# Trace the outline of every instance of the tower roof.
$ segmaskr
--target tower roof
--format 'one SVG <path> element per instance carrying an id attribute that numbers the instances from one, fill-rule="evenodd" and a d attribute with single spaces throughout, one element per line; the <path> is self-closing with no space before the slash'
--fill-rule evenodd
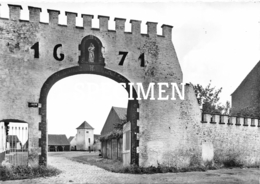
<path id="1" fill-rule="evenodd" d="M 95 129 L 85 121 L 76 129 Z"/>

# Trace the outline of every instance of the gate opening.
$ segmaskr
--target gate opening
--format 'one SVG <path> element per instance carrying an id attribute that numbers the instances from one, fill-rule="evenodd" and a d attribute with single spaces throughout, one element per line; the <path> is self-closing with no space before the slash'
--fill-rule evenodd
<path id="1" fill-rule="evenodd" d="M 113 132 L 112 128 L 118 119 L 126 121 L 127 113 L 128 93 L 120 84 L 106 77 L 89 74 L 78 75 L 72 76 L 62 79 L 53 85 L 48 95 L 47 102 L 48 135 L 48 152 L 80 151 L 85 151 L 93 153 L 97 155 L 101 152 L 101 143 L 100 138 L 106 134 Z M 111 109 L 122 110 L 117 114 L 110 114 Z M 121 154 L 116 154 L 119 159 L 123 159 Z M 110 158 L 106 155 L 102 154 L 103 157 Z M 122 151 L 115 150 L 116 152 L 121 153 Z M 118 117 L 111 117 L 111 115 L 115 115 Z"/>
<path id="2" fill-rule="evenodd" d="M 0 121 L 0 152 L 0 164 L 6 165 L 27 165 L 28 163 L 28 123 L 24 121 L 20 120 L 12 119 L 6 119 Z"/>
<path id="3" fill-rule="evenodd" d="M 105 68 L 105 59 L 103 56 L 104 48 L 100 39 L 93 35 L 88 35 L 83 38 L 79 46 L 80 54 L 78 62 L 79 66 L 64 69 L 55 73 L 48 78 L 43 85 L 40 94 L 40 98 L 39 102 L 42 104 L 40 111 L 41 118 L 41 122 L 39 126 L 41 131 L 41 135 L 40 144 L 41 149 L 40 164 L 47 165 L 48 142 L 47 119 L 47 97 L 50 90 L 53 85 L 60 80 L 67 77 L 80 74 L 91 74 L 98 75 L 109 78 L 119 83 L 123 83 L 124 87 L 128 93 L 128 94 L 132 93 L 130 83 L 128 79 L 116 72 L 112 70 Z M 137 147 L 139 146 L 139 142 L 137 139 L 137 133 L 139 133 L 139 129 L 137 125 L 137 121 L 139 118 L 139 114 L 136 110 L 139 108 L 139 104 L 137 100 L 136 101 L 137 96 L 136 92 L 133 88 L 133 99 L 128 100 L 127 111 L 127 115 L 126 120 L 130 123 L 131 127 L 131 146 L 130 163 L 138 165 L 139 160 L 139 156 L 137 152 Z M 83 122 L 78 128 L 87 127 L 87 122 Z M 78 145 L 76 147 L 78 150 Z"/>
<path id="4" fill-rule="evenodd" d="M 40 124 L 41 136 L 42 136 L 40 140 L 41 149 L 40 164 L 47 165 L 47 154 L 50 149 L 55 150 L 55 145 L 54 149 L 48 146 L 48 134 L 47 127 L 51 126 L 48 119 L 48 126 L 47 123 L 47 113 L 48 115 L 47 106 L 47 97 L 49 92 L 54 84 L 60 80 L 71 76 L 75 76 L 79 74 L 92 74 L 103 77 L 111 79 L 116 82 L 125 84 L 123 85 L 128 94 L 130 93 L 130 88 L 129 83 L 131 82 L 121 75 L 111 70 L 106 69 L 102 66 L 89 67 L 87 64 L 83 66 L 79 66 L 66 69 L 60 71 L 50 76 L 44 84 L 41 90 L 40 98 L 40 102 L 42 105 L 40 112 L 42 119 Z M 138 142 L 136 133 L 140 132 L 137 126 L 137 121 L 139 117 L 137 110 L 139 107 L 138 101 L 136 99 L 137 95 L 135 90 L 133 88 L 133 95 L 134 99 L 127 101 L 126 121 L 130 123 L 131 127 L 131 141 L 129 159 L 131 164 L 138 164 L 139 157 L 136 150 L 138 146 L 139 142 Z M 79 145 L 72 145 L 69 149 L 80 149 Z M 105 91 L 107 91 L 111 88 L 107 87 Z M 90 151 L 93 148 L 87 147 Z M 84 124 L 84 122 L 79 122 Z M 98 104 L 101 105 L 103 104 Z"/>

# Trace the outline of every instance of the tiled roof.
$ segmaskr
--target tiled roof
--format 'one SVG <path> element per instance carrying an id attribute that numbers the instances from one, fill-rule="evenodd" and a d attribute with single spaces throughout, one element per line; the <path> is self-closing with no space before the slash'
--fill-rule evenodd
<path id="1" fill-rule="evenodd" d="M 95 129 L 85 121 L 76 129 Z"/>
<path id="2" fill-rule="evenodd" d="M 71 141 L 74 137 L 75 136 L 70 136 L 68 140 L 70 143 Z"/>
<path id="3" fill-rule="evenodd" d="M 60 135 L 54 134 L 49 134 L 48 137 L 48 145 L 70 145 L 70 144 L 65 134 Z"/>
<path id="4" fill-rule="evenodd" d="M 126 119 L 127 109 L 128 108 L 116 107 L 112 107 L 110 111 L 103 127 L 101 133 L 101 135 L 104 135 L 108 133 L 113 131 L 114 129 L 114 125 L 118 123 L 122 123 L 123 122 L 121 121 Z"/>
<path id="5" fill-rule="evenodd" d="M 121 120 L 125 120 L 126 118 L 127 112 L 127 108 L 117 107 L 112 107 L 115 111 L 116 112 L 120 119 Z"/>

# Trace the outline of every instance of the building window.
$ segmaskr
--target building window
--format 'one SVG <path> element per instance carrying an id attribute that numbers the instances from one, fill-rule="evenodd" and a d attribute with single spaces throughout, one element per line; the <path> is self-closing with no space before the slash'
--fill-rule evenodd
<path id="1" fill-rule="evenodd" d="M 90 144 L 90 138 L 88 139 L 89 141 Z"/>
<path id="2" fill-rule="evenodd" d="M 86 133 L 89 133 L 87 130 Z"/>

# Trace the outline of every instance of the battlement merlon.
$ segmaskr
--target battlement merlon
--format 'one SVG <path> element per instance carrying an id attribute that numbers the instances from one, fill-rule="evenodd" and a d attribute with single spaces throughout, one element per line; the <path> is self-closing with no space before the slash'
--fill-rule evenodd
<path id="1" fill-rule="evenodd" d="M 20 11 L 22 10 L 22 6 L 20 5 L 18 5 L 8 4 L 9 8 L 9 16 L 11 20 L 19 20 L 20 18 Z"/>
<path id="2" fill-rule="evenodd" d="M 157 24 L 159 23 L 153 22 L 148 22 L 146 23 L 147 27 L 147 34 L 150 36 L 148 37 L 153 37 L 157 36 Z"/>
<path id="3" fill-rule="evenodd" d="M 59 19 L 58 17 L 60 13 L 60 11 L 56 10 L 47 9 L 47 11 L 49 14 L 49 24 L 52 25 L 58 25 Z"/>
<path id="4" fill-rule="evenodd" d="M 125 29 L 125 25 L 126 19 L 120 18 L 116 18 L 113 20 L 117 23 L 115 23 L 115 27 L 117 34 L 119 32 L 120 33 L 124 33 Z"/>
<path id="5" fill-rule="evenodd" d="M 29 21 L 32 22 L 40 22 L 40 12 L 43 10 L 40 8 L 36 7 L 28 6 L 29 12 Z"/>
<path id="6" fill-rule="evenodd" d="M 166 38 L 170 39 L 171 41 L 172 37 L 172 30 L 173 26 L 163 24 L 161 27 L 162 29 L 162 36 L 164 36 Z"/>
<path id="7" fill-rule="evenodd" d="M 70 27 L 75 27 L 76 25 L 76 18 L 78 14 L 73 12 L 69 12 L 65 11 L 65 15 L 67 16 L 67 26 Z"/>
<path id="8" fill-rule="evenodd" d="M 130 20 L 131 26 L 131 30 L 132 34 L 141 34 L 141 21 L 137 20 Z"/>
<path id="9" fill-rule="evenodd" d="M 139 20 L 130 20 L 131 26 L 131 30 L 130 34 L 136 35 L 153 37 L 153 38 L 157 36 L 163 37 L 170 41 L 172 41 L 172 30 L 173 26 L 163 24 L 161 27 L 162 29 L 162 35 L 157 35 L 157 23 L 155 22 L 148 22 L 146 23 L 147 27 L 147 35 L 143 34 L 141 34 L 141 21 Z M 9 19 L 9 20 L 16 21 L 23 21 L 21 20 L 20 19 L 20 13 L 22 9 L 22 6 L 18 5 L 8 4 L 10 10 Z M 40 16 L 42 9 L 37 7 L 28 6 L 29 12 L 29 22 L 41 23 L 40 20 Z M 59 24 L 59 17 L 60 11 L 57 10 L 47 9 L 47 11 L 49 15 L 49 25 L 52 26 L 62 26 L 60 25 Z M 103 32 L 110 31 L 114 31 L 108 29 L 108 22 L 110 18 L 109 16 L 98 15 L 99 23 L 99 31 Z M 66 10 L 65 14 L 67 17 L 67 26 L 65 27 L 72 28 L 80 28 L 76 26 L 76 18 L 78 14 L 73 12 L 67 12 Z M 116 18 L 114 19 L 115 23 L 115 32 L 121 34 L 125 33 L 125 25 L 126 19 L 122 18 Z M 92 28 L 92 20 L 94 17 L 93 15 L 85 14 L 80 15 L 83 19 L 83 28 L 86 30 L 90 30 L 95 28 Z"/>
<path id="10" fill-rule="evenodd" d="M 108 31 L 108 24 L 109 16 L 98 15 L 100 16 L 98 16 L 99 22 L 99 27 L 101 32 Z"/>
<path id="11" fill-rule="evenodd" d="M 92 27 L 92 19 L 95 17 L 92 15 L 86 14 L 82 14 L 81 16 L 83 19 L 83 25 L 84 29 L 91 29 Z"/>

